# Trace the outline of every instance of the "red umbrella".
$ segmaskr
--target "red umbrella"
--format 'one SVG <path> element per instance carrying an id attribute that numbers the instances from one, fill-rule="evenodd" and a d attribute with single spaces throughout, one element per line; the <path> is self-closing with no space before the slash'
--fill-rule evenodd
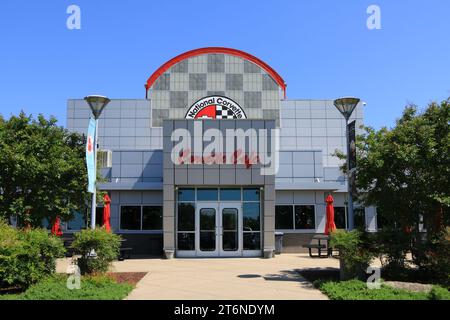
<path id="1" fill-rule="evenodd" d="M 336 226 L 334 220 L 334 208 L 333 204 L 334 200 L 332 196 L 328 195 L 326 199 L 327 206 L 326 207 L 326 217 L 325 234 L 329 235 L 332 232 L 336 230 Z"/>
<path id="2" fill-rule="evenodd" d="M 107 193 L 106 195 L 105 193 L 104 200 L 103 219 L 103 224 L 105 228 L 108 232 L 111 232 L 110 217 L 110 206 L 111 200 Z"/>
<path id="3" fill-rule="evenodd" d="M 62 236 L 63 234 L 60 223 L 60 219 L 57 215 L 53 224 L 51 231 L 52 234 L 58 237 Z"/>

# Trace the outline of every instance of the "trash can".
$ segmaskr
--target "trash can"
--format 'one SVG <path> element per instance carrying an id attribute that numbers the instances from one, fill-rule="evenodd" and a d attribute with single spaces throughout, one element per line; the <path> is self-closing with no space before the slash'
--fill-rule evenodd
<path id="1" fill-rule="evenodd" d="M 283 245 L 282 244 L 284 233 L 282 232 L 275 232 L 275 254 L 281 254 Z"/>

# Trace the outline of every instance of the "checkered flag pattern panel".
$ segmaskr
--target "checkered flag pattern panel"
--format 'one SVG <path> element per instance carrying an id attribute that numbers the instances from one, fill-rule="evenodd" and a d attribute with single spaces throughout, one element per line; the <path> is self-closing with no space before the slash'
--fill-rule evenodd
<path id="1" fill-rule="evenodd" d="M 236 117 L 233 111 L 228 108 L 224 106 L 217 105 L 216 108 L 216 119 L 235 119 Z"/>

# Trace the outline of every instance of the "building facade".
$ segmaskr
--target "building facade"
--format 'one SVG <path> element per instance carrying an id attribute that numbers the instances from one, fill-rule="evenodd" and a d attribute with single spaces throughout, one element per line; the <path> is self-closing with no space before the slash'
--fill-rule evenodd
<path id="1" fill-rule="evenodd" d="M 287 99 L 285 81 L 274 69 L 256 57 L 238 50 L 217 47 L 193 50 L 180 55 L 166 62 L 150 76 L 145 85 L 145 99 L 113 99 L 103 112 L 99 121 L 99 148 L 103 151 L 101 157 L 103 180 L 99 187 L 109 193 L 111 198 L 111 224 L 114 231 L 124 236 L 136 254 L 170 255 L 174 253 L 175 257 L 215 257 L 272 256 L 275 244 L 275 231 L 284 232 L 283 252 L 299 252 L 315 233 L 324 233 L 325 221 L 325 199 L 328 194 L 334 194 L 337 228 L 346 228 L 346 179 L 339 168 L 343 161 L 333 155 L 336 150 L 346 151 L 345 121 L 330 100 Z M 83 99 L 70 99 L 67 106 L 67 124 L 70 131 L 86 133 L 91 110 Z M 355 208 L 355 223 L 371 231 L 376 231 L 376 213 L 374 208 Z M 357 106 L 352 118 L 358 128 L 363 122 L 363 104 Z M 83 226 L 83 217 L 66 224 L 67 231 L 75 231 Z"/>

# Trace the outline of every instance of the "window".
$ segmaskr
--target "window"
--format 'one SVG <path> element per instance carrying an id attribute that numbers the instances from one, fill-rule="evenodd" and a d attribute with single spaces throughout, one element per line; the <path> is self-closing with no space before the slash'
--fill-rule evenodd
<path id="1" fill-rule="evenodd" d="M 360 208 L 354 208 L 354 224 L 355 228 L 361 229 L 365 229 L 365 212 L 364 208 L 358 207 Z"/>
<path id="2" fill-rule="evenodd" d="M 334 207 L 335 217 L 335 224 L 338 230 L 339 229 L 347 229 L 348 227 L 348 216 L 347 212 L 346 207 Z M 365 227 L 365 209 L 362 207 L 355 207 L 353 211 L 354 215 L 354 227 L 360 229 L 364 229 Z"/>
<path id="3" fill-rule="evenodd" d="M 237 189 L 221 189 L 220 192 L 220 200 L 223 201 L 241 201 L 241 189 L 235 188 Z"/>
<path id="4" fill-rule="evenodd" d="M 214 251 L 216 248 L 216 209 L 212 208 L 202 208 L 199 213 L 200 237 L 200 251 Z"/>
<path id="5" fill-rule="evenodd" d="M 260 233 L 261 229 L 260 216 L 260 202 L 244 202 L 243 205 L 243 250 L 260 250 Z"/>
<path id="6" fill-rule="evenodd" d="M 315 205 L 277 205 L 275 212 L 275 228 L 282 230 L 313 230 L 316 228 L 315 221 Z"/>
<path id="7" fill-rule="evenodd" d="M 179 189 L 178 192 L 178 200 L 179 202 L 190 201 L 195 201 L 195 189 L 191 188 L 193 189 Z"/>
<path id="8" fill-rule="evenodd" d="M 194 204 L 186 203 L 181 203 L 179 204 L 178 205 L 178 231 L 195 231 L 195 208 Z"/>
<path id="9" fill-rule="evenodd" d="M 166 73 L 167 74 L 162 74 L 155 82 L 154 86 L 153 87 L 154 90 L 170 90 L 170 74 Z"/>
<path id="10" fill-rule="evenodd" d="M 40 226 L 44 229 L 51 230 L 52 226 L 50 223 L 50 222 L 47 218 L 43 218 L 41 221 L 41 225 Z"/>
<path id="11" fill-rule="evenodd" d="M 78 231 L 86 229 L 87 225 L 86 214 L 76 211 L 73 212 L 73 217 L 70 221 L 60 220 L 60 225 L 63 231 L 66 232 Z M 96 222 L 99 227 L 103 224 L 103 207 L 97 207 L 96 214 Z M 41 222 L 41 227 L 48 230 L 52 230 L 51 229 L 53 225 L 52 225 L 46 217 Z M 101 212 L 101 216 L 99 216 L 100 210 Z M 89 219 L 90 221 L 90 215 Z M 89 213 L 90 214 L 90 210 Z"/>
<path id="12" fill-rule="evenodd" d="M 172 108 L 184 108 L 187 106 L 188 102 L 188 91 L 169 91 L 169 106 Z"/>
<path id="13" fill-rule="evenodd" d="M 177 215 L 178 215 L 177 224 L 177 246 L 178 250 L 186 250 L 191 251 L 195 250 L 195 203 L 179 203 Z"/>
<path id="14" fill-rule="evenodd" d="M 248 108 L 262 108 L 262 93 L 260 92 L 244 92 L 244 105 Z"/>
<path id="15" fill-rule="evenodd" d="M 112 168 L 112 151 L 110 150 L 98 150 L 97 156 L 98 158 L 98 164 L 100 168 Z"/>
<path id="16" fill-rule="evenodd" d="M 276 206 L 275 219 L 275 228 L 278 229 L 294 229 L 293 218 L 293 206 L 291 205 L 279 205 L 281 206 Z"/>
<path id="17" fill-rule="evenodd" d="M 207 83 L 206 78 L 206 74 L 195 74 L 191 73 L 190 75 L 189 73 L 189 90 L 202 90 L 202 91 L 206 90 L 206 85 Z"/>
<path id="18" fill-rule="evenodd" d="M 147 231 L 156 230 L 162 230 L 162 213 L 163 209 L 162 206 L 142 206 L 122 206 L 120 214 L 120 229 L 122 230 L 139 231 L 143 230 Z"/>
<path id="19" fill-rule="evenodd" d="M 392 225 L 388 219 L 387 215 L 379 208 L 376 209 L 377 216 L 376 214 L 377 223 L 377 227 L 378 229 L 382 229 L 388 227 L 389 227 L 390 223 Z"/>
<path id="20" fill-rule="evenodd" d="M 295 208 L 295 229 L 315 229 L 315 206 L 311 205 L 296 205 Z"/>
<path id="21" fill-rule="evenodd" d="M 260 232 L 244 232 L 243 237 L 243 249 L 246 250 L 259 250 L 261 249 L 260 240 Z"/>
<path id="22" fill-rule="evenodd" d="M 163 208 L 160 206 L 143 206 L 142 219 L 142 230 L 162 230 L 163 228 L 162 224 L 163 218 Z"/>
<path id="23" fill-rule="evenodd" d="M 87 225 L 86 218 L 86 214 L 85 214 L 78 212 L 74 212 L 73 215 L 73 219 L 69 221 L 67 221 L 66 227 L 67 231 L 72 231 L 76 230 L 76 231 L 80 230 L 85 229 Z"/>
<path id="24" fill-rule="evenodd" d="M 182 250 L 191 251 L 195 250 L 195 233 L 178 233 L 178 239 L 177 244 L 178 250 Z"/>
<path id="25" fill-rule="evenodd" d="M 337 229 L 346 229 L 347 225 L 346 220 L 347 222 L 346 213 L 346 208 L 344 207 L 334 207 L 335 218 L 334 216 L 335 224 Z"/>
<path id="26" fill-rule="evenodd" d="M 250 189 L 243 189 L 243 200 L 246 201 L 260 201 L 260 189 L 258 188 L 252 188 Z"/>
<path id="27" fill-rule="evenodd" d="M 98 227 L 102 227 L 104 223 L 103 222 L 103 213 L 104 207 L 97 207 L 96 210 L 96 226 Z"/>
<path id="28" fill-rule="evenodd" d="M 243 228 L 244 232 L 247 231 L 260 231 L 260 207 L 259 203 L 253 203 L 249 202 L 251 203 L 244 203 L 243 206 Z"/>
<path id="29" fill-rule="evenodd" d="M 218 201 L 218 189 L 198 189 L 197 192 L 197 200 L 200 201 Z"/>
<path id="30" fill-rule="evenodd" d="M 225 55 L 223 54 L 208 54 L 207 59 L 207 72 L 210 73 L 224 73 L 225 71 Z"/>
<path id="31" fill-rule="evenodd" d="M 141 206 L 122 206 L 121 209 L 121 229 L 124 230 L 140 230 L 141 228 Z"/>
<path id="32" fill-rule="evenodd" d="M 238 90 L 242 91 L 243 89 L 243 74 L 226 74 L 226 90 Z"/>

